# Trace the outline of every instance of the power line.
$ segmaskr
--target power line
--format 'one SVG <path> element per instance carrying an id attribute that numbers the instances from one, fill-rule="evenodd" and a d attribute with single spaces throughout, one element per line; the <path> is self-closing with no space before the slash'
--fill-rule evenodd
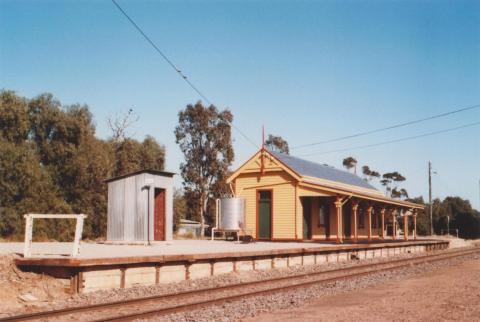
<path id="1" fill-rule="evenodd" d="M 460 126 L 432 132 L 422 134 L 398 139 L 380 142 L 372 144 L 363 145 L 346 148 L 339 149 L 327 151 L 308 154 L 299 155 L 303 157 L 309 156 L 327 154 L 355 150 L 373 147 L 394 143 L 411 140 L 430 136 L 443 133 L 450 132 L 458 130 L 469 127 L 480 125 L 480 122 L 475 122 L 473 123 L 467 124 Z"/>
<path id="2" fill-rule="evenodd" d="M 174 70 L 194 91 L 210 105 L 213 105 L 206 95 L 201 92 L 175 64 L 169 59 L 142 29 L 127 13 L 115 0 L 111 0 L 112 2 L 117 8 L 127 19 L 143 37 L 155 50 Z M 243 136 L 243 137 L 257 148 L 260 147 L 242 131 L 236 126 L 232 123 L 229 124 Z"/>
<path id="3" fill-rule="evenodd" d="M 261 146 L 257 144 L 245 134 L 236 126 L 232 123 L 230 123 L 233 128 L 237 130 L 237 132 L 241 135 L 256 148 L 259 149 L 260 147 Z"/>
<path id="4" fill-rule="evenodd" d="M 335 142 L 357 137 L 389 130 L 406 126 L 419 123 L 430 120 L 443 117 L 462 112 L 478 108 L 480 107 L 480 103 L 476 105 L 470 106 L 451 111 L 439 114 L 438 114 L 423 118 L 402 123 L 386 127 L 376 129 L 345 136 L 326 140 L 313 143 L 295 146 L 290 149 L 296 149 L 319 145 L 328 143 Z"/>
<path id="5" fill-rule="evenodd" d="M 181 70 L 166 56 L 150 38 L 136 23 L 126 12 L 115 0 L 111 0 L 118 9 L 129 21 L 135 28 L 145 39 L 157 52 L 175 71 L 183 80 L 209 104 L 212 104 L 210 100 L 191 82 L 188 80 L 187 76 L 183 74 Z"/>

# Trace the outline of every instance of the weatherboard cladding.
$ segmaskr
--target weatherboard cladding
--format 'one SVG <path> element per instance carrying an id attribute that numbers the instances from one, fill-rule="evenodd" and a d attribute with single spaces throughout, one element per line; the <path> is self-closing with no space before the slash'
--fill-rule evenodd
<path id="1" fill-rule="evenodd" d="M 336 169 L 332 167 L 305 160 L 281 153 L 269 151 L 272 155 L 301 176 L 307 176 L 338 182 L 363 188 L 377 190 L 374 187 L 356 175 L 350 173 L 342 170 Z"/>

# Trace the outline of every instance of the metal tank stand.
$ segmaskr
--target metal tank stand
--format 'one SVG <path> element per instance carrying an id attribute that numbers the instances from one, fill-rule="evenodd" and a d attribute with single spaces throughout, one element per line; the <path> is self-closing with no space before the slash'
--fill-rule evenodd
<path id="1" fill-rule="evenodd" d="M 214 240 L 215 232 L 215 231 L 220 232 L 224 232 L 222 233 L 229 232 L 236 232 L 237 234 L 237 242 L 240 242 L 239 235 L 240 237 L 240 230 L 228 230 L 220 229 L 216 227 L 211 229 L 211 238 L 212 242 Z"/>

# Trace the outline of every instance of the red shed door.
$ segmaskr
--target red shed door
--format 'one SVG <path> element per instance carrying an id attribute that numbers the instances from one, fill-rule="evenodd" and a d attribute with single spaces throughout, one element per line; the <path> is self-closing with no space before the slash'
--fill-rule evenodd
<path id="1" fill-rule="evenodd" d="M 165 218 L 166 214 L 165 212 L 166 208 L 165 189 L 161 189 L 155 188 L 154 216 L 154 241 L 161 241 L 165 240 Z"/>

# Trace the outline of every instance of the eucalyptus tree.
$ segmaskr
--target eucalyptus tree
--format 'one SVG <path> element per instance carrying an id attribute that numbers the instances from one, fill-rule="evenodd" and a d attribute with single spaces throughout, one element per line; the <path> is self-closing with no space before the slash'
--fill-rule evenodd
<path id="1" fill-rule="evenodd" d="M 374 179 L 376 179 L 380 178 L 380 173 L 374 170 L 371 170 L 369 166 L 365 165 L 362 168 L 362 172 L 364 176 L 364 180 L 368 182 Z"/>
<path id="2" fill-rule="evenodd" d="M 234 115 L 228 110 L 219 111 L 213 104 L 207 107 L 198 101 L 195 105 L 187 105 L 185 109 L 178 113 L 179 122 L 174 131 L 177 143 L 184 155 L 185 161 L 180 166 L 185 195 L 194 199 L 196 211 L 201 223 L 201 236 L 204 237 L 204 228 L 208 215 L 209 201 L 219 197 L 222 192 L 222 182 L 225 182 L 228 173 L 228 169 L 234 158 L 231 134 L 231 124 Z"/>
<path id="3" fill-rule="evenodd" d="M 91 238 L 104 236 L 106 229 L 107 192 L 104 179 L 120 173 L 147 168 L 163 170 L 165 155 L 164 148 L 152 137 L 148 136 L 141 142 L 130 138 L 126 139 L 125 131 L 116 133 L 126 142 L 121 153 L 116 153 L 116 147 L 111 140 L 107 141 L 96 137 L 93 117 L 88 106 L 76 104 L 68 106 L 63 105 L 51 94 L 42 94 L 30 99 L 18 96 L 12 91 L 0 90 L 0 236 L 18 238 L 23 230 L 22 215 L 29 212 L 52 213 L 84 213 L 88 215 L 84 228 L 84 236 Z M 36 235 L 65 240 L 73 234 L 73 227 L 66 221 L 57 221 L 50 223 L 39 222 L 34 228 Z"/>
<path id="4" fill-rule="evenodd" d="M 351 156 L 350 156 L 346 158 L 344 158 L 342 163 L 344 167 L 348 170 L 355 168 L 356 170 L 357 160 Z"/>
<path id="5" fill-rule="evenodd" d="M 276 136 L 271 134 L 269 134 L 268 138 L 265 142 L 266 147 L 272 151 L 283 153 L 288 155 L 289 153 L 289 145 L 287 141 L 280 136 Z"/>
<path id="6" fill-rule="evenodd" d="M 62 195 L 51 176 L 42 163 L 35 145 L 31 140 L 31 124 L 29 116 L 28 100 L 17 95 L 12 91 L 2 90 L 0 94 L 0 236 L 4 237 L 11 236 L 20 236 L 23 231 L 23 214 L 31 212 L 66 212 L 71 211 L 70 207 L 63 199 Z M 46 236 L 53 231 L 52 225 L 44 221 L 39 221 L 34 228 L 37 236 Z M 67 231 L 65 235 L 58 234 L 60 239 L 68 235 Z"/>
<path id="7" fill-rule="evenodd" d="M 408 198 L 408 194 L 406 190 L 402 188 L 398 188 L 400 183 L 406 180 L 406 178 L 398 172 L 394 171 L 395 172 L 388 172 L 383 174 L 382 177 L 381 184 L 385 187 L 386 191 L 391 197 L 396 198 L 401 198 L 403 197 Z"/>

